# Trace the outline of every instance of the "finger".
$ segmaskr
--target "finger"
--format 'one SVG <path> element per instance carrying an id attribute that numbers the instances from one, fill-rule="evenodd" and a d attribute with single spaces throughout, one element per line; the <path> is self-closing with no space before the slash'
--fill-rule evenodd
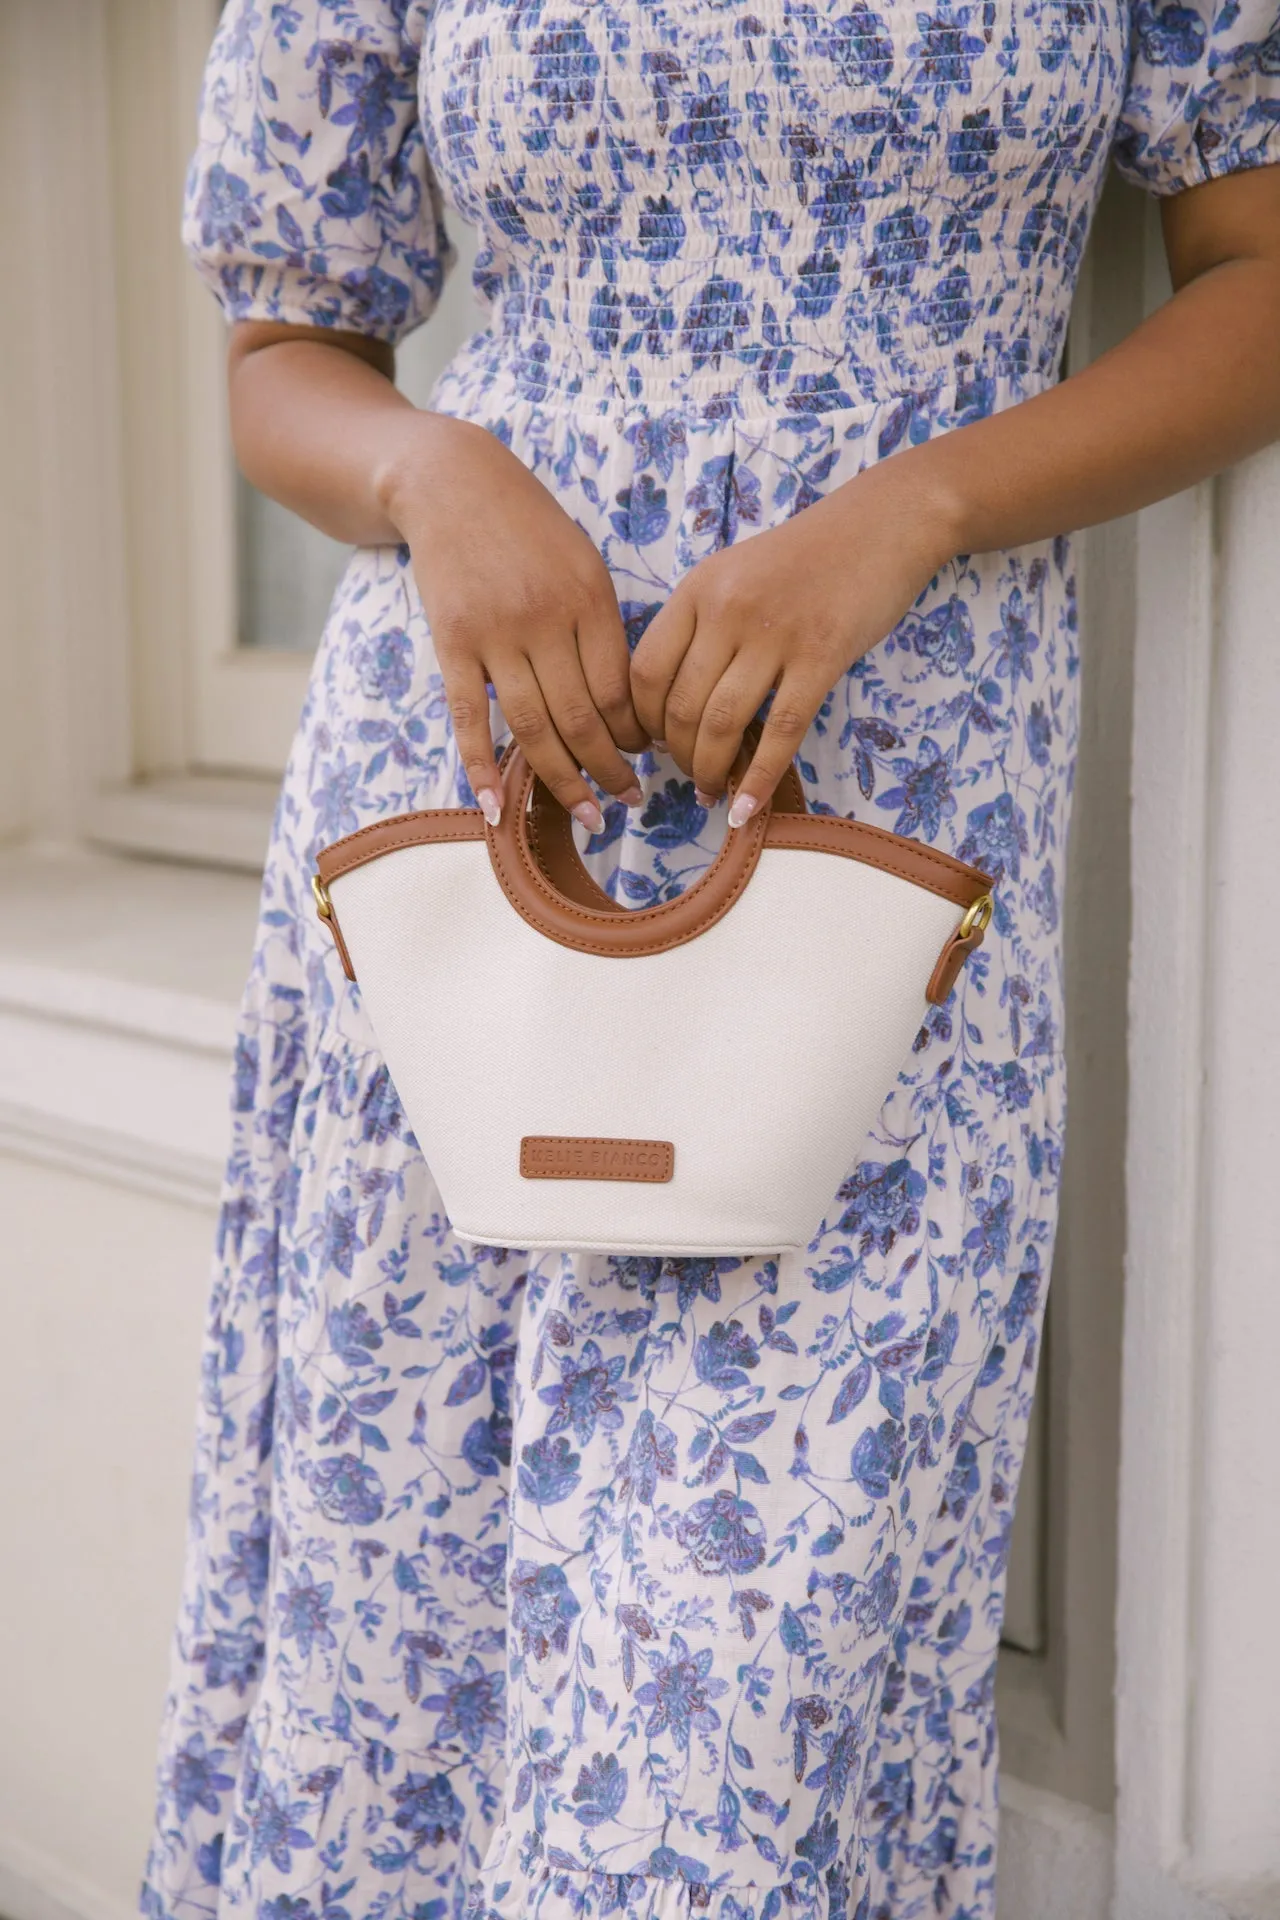
<path id="1" fill-rule="evenodd" d="M 490 670 L 501 711 L 532 768 L 559 802 L 593 834 L 603 830 L 603 817 L 588 784 L 555 728 L 531 661 L 521 653 L 493 661 Z"/>
<path id="2" fill-rule="evenodd" d="M 753 758 L 731 804 L 728 817 L 730 827 L 740 827 L 769 799 L 799 749 L 828 689 L 815 684 L 809 677 L 792 670 L 783 672 Z"/>
<path id="3" fill-rule="evenodd" d="M 693 775 L 696 746 L 707 701 L 732 665 L 737 650 L 726 629 L 698 623 L 667 695 L 664 720 L 664 736 L 679 767 Z M 698 799 L 705 804 L 713 804 L 723 790 L 723 783 L 708 786 L 697 780 Z"/>
<path id="4" fill-rule="evenodd" d="M 559 641 L 530 651 L 529 657 L 553 726 L 576 767 L 585 767 L 601 787 L 632 804 L 641 797 L 634 770 L 619 751 L 593 699 L 576 646 L 569 648 Z"/>
<path id="5" fill-rule="evenodd" d="M 693 596 L 678 587 L 650 623 L 631 658 L 630 677 L 632 697 L 640 721 L 655 740 L 664 740 L 665 711 L 668 694 L 694 633 L 696 612 Z"/>
<path id="6" fill-rule="evenodd" d="M 501 813 L 502 788 L 491 731 L 490 703 L 483 665 L 475 655 L 453 657 L 437 646 L 460 761 L 480 809 L 491 825 L 496 825 Z"/>
<path id="7" fill-rule="evenodd" d="M 744 733 L 770 692 L 778 673 L 776 657 L 746 650 L 737 652 L 704 702 L 692 758 L 692 773 L 699 793 L 722 794 L 742 744 Z"/>
<path id="8" fill-rule="evenodd" d="M 578 651 L 589 694 L 615 745 L 628 752 L 638 753 L 650 744 L 650 737 L 640 721 L 633 705 L 630 680 L 630 657 L 618 606 L 610 582 L 607 601 L 590 609 L 579 617 L 577 631 Z"/>

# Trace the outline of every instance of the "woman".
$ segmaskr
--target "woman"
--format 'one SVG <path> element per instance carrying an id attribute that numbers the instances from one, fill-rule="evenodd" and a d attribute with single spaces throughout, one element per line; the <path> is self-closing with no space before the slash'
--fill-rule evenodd
<path id="1" fill-rule="evenodd" d="M 252 1908 L 279 1920 L 605 1914 L 990 1920 L 995 1911 L 996 1755 L 992 1692 L 1008 1534 L 1033 1385 L 1064 1136 L 1059 911 L 1076 727 L 1076 641 L 1069 530 L 1185 487 L 1280 431 L 1280 30 L 1272 0 L 1207 9 L 1112 0 L 943 0 L 930 12 L 892 0 L 231 0 L 211 58 L 189 198 L 187 241 L 232 321 L 231 408 L 239 460 L 255 484 L 356 548 L 322 641 L 277 817 L 241 1037 L 186 1584 L 145 1909 L 160 1917 Z M 315 849 L 379 816 L 428 805 L 500 805 L 494 746 L 510 729 L 586 833 L 597 876 L 628 904 L 678 893 L 796 758 L 811 806 L 882 823 L 983 866 L 995 879 L 996 925 L 947 1005 L 935 1011 L 804 1258 L 780 1263 L 508 1255 L 457 1241 L 308 893 Z M 1055 386 L 1079 256 L 1110 154 L 1162 200 L 1175 297 L 1116 352 Z M 483 236 L 476 283 L 491 312 L 420 413 L 391 386 L 393 343 L 429 315 L 449 262 L 442 194 Z M 720 801 L 742 729 L 773 692 L 766 727 L 727 824 Z"/>

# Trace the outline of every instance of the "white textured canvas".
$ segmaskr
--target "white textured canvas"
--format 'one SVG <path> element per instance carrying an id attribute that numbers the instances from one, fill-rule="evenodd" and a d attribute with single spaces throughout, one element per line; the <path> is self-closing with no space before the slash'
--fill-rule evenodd
<path id="1" fill-rule="evenodd" d="M 757 1254 L 805 1247 L 819 1227 L 911 1049 L 927 1008 L 925 990 L 940 950 L 960 918 L 956 906 L 888 873 L 824 853 L 766 848 L 750 883 L 728 913 L 701 936 L 662 954 L 622 958 L 580 954 L 539 934 L 508 904 L 480 841 L 412 846 L 376 859 L 333 882 L 332 895 L 374 1033 L 457 1233 L 496 1246 L 666 1254 Z M 519 1172 L 520 1140 L 525 1134 L 671 1140 L 675 1177 L 666 1184 L 527 1180 Z"/>

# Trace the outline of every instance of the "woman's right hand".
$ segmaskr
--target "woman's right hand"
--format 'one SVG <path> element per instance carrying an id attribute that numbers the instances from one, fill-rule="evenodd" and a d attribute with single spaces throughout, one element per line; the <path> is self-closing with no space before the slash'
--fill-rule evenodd
<path id="1" fill-rule="evenodd" d="M 508 725 L 534 770 L 565 808 L 594 833 L 602 829 L 603 819 L 581 769 L 627 805 L 641 798 L 634 771 L 619 749 L 639 753 L 649 742 L 632 706 L 627 645 L 612 580 L 597 548 L 529 469 L 485 428 L 441 414 L 422 413 L 379 490 L 387 513 L 409 545 L 418 589 L 432 631 L 464 771 L 489 822 L 498 820 L 502 790 L 490 727 L 489 681 Z"/>

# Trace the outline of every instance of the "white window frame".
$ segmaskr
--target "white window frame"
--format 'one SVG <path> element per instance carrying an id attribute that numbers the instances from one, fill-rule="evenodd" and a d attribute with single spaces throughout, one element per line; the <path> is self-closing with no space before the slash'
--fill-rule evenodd
<path id="1" fill-rule="evenodd" d="M 220 8 L 217 0 L 203 1 L 166 10 L 171 42 L 173 131 L 163 177 L 163 230 L 147 238 L 180 280 L 184 324 L 182 344 L 186 427 L 184 489 L 187 521 L 188 623 L 186 758 L 192 768 L 277 779 L 283 770 L 306 689 L 310 656 L 241 645 L 236 583 L 236 501 L 234 460 L 229 433 L 224 375 L 227 329 L 219 308 L 178 245 L 177 190 L 192 140 L 201 73 Z M 158 635 L 139 637 L 153 655 L 159 652 Z M 135 172 L 156 174 L 154 159 L 145 159 Z M 130 179 L 131 191 L 144 183 Z"/>
<path id="2" fill-rule="evenodd" d="M 219 0 L 107 0 L 105 78 L 111 232 L 117 261 L 118 369 L 120 436 L 120 491 L 127 532 L 132 701 L 129 780 L 107 784 L 88 827 L 93 838 L 109 844 L 253 867 L 260 863 L 273 801 L 305 696 L 310 654 L 241 645 L 236 573 L 236 485 L 225 393 L 226 324 L 211 294 L 192 269 L 179 242 L 181 186 L 193 138 L 202 69 L 219 13 Z M 441 310 L 405 355 L 409 389 L 420 399 L 431 375 L 476 322 L 478 310 L 467 307 L 469 244 L 458 235 L 461 258 Z"/>
<path id="3" fill-rule="evenodd" d="M 182 180 L 193 137 L 201 73 L 218 14 L 216 0 L 173 6 L 161 0 L 114 0 L 109 12 L 109 91 L 117 249 L 172 328 L 168 400 L 180 425 L 139 445 L 140 435 L 124 437 L 124 495 L 132 533 L 134 774 L 143 785 L 160 777 L 172 796 L 174 776 L 196 776 L 204 804 L 216 803 L 216 777 L 275 783 L 281 774 L 305 691 L 309 661 L 301 656 L 241 647 L 237 633 L 234 466 L 227 421 L 224 373 L 227 328 L 216 304 L 190 267 L 178 239 Z M 144 419 L 155 378 L 151 308 L 133 313 L 133 284 L 122 275 L 122 415 L 130 423 Z M 143 833 L 154 808 L 116 804 L 116 825 L 130 812 Z M 158 465 L 170 492 L 162 508 L 152 474 Z M 167 570 L 170 576 L 163 597 L 148 584 Z M 175 645 L 174 616 L 182 625 Z"/>

